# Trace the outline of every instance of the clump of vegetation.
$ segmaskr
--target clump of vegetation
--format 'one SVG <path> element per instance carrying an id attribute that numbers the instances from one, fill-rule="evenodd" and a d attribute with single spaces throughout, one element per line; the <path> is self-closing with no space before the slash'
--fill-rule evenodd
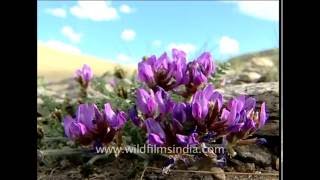
<path id="1" fill-rule="evenodd" d="M 86 64 L 81 69 L 77 70 L 75 79 L 78 83 L 80 92 L 77 99 L 66 98 L 62 103 L 55 102 L 53 98 L 42 96 L 43 102 L 42 107 L 45 111 L 39 121 L 38 136 L 41 142 L 44 137 L 68 137 L 68 143 L 73 143 L 72 147 L 87 149 L 92 153 L 95 149 L 103 147 L 131 147 L 137 145 L 152 145 L 156 147 L 186 147 L 200 150 L 200 153 L 193 153 L 169 152 L 162 154 L 169 158 L 163 169 L 163 173 L 167 173 L 178 161 L 193 162 L 200 158 L 209 159 L 210 166 L 218 166 L 224 163 L 226 159 L 225 154 L 220 154 L 208 149 L 219 140 L 221 146 L 227 149 L 230 157 L 236 156 L 233 148 L 244 143 L 264 143 L 264 139 L 252 138 L 252 134 L 264 126 L 267 119 L 265 103 L 263 101 L 258 109 L 255 98 L 238 95 L 224 104 L 223 95 L 215 89 L 222 85 L 223 76 L 230 67 L 230 63 L 215 64 L 210 52 L 204 52 L 197 59 L 187 62 L 186 53 L 180 50 L 173 49 L 171 58 L 165 53 L 159 57 L 154 56 L 146 57 L 138 64 L 137 79 L 128 77 L 123 69 L 117 67 L 113 74 L 107 73 L 99 77 L 95 77 L 90 67 Z M 81 170 L 84 177 L 88 177 L 93 170 L 87 163 Z M 56 146 L 58 147 L 65 146 L 66 142 Z M 144 154 L 138 153 L 142 157 L 146 158 Z M 96 160 L 90 160 L 91 164 Z"/>

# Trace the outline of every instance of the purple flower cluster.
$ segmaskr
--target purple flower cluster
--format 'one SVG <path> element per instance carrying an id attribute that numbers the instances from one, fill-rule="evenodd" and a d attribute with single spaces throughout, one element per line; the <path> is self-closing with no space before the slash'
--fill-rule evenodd
<path id="1" fill-rule="evenodd" d="M 182 134 L 182 129 L 183 117 L 186 121 L 185 115 L 181 106 L 184 106 L 184 104 L 176 104 L 171 98 L 169 94 L 160 87 L 156 87 L 157 91 L 154 93 L 152 89 L 146 90 L 140 87 L 137 91 L 136 105 L 129 111 L 129 115 L 132 120 L 134 124 L 144 129 L 148 132 L 148 143 L 161 146 L 167 146 L 175 144 L 189 144 L 198 143 L 196 136 L 196 133 L 191 133 L 187 136 Z M 170 116 L 173 112 L 174 116 Z"/>
<path id="2" fill-rule="evenodd" d="M 248 98 L 244 96 L 239 96 L 233 99 L 229 102 L 227 106 L 222 112 L 221 119 L 231 122 L 236 125 L 229 129 L 230 133 L 227 138 L 230 142 L 240 139 L 245 139 L 253 134 L 254 132 L 263 127 L 267 119 L 266 109 L 265 102 L 263 102 L 258 110 L 256 108 L 256 100 L 251 97 Z"/>
<path id="3" fill-rule="evenodd" d="M 172 49 L 172 59 L 165 53 L 158 58 L 154 55 L 144 60 L 138 64 L 138 79 L 143 82 L 152 89 L 156 88 L 156 86 L 160 86 L 165 90 L 170 90 L 180 85 L 185 83 L 187 80 L 185 76 L 186 71 L 187 67 L 186 58 L 186 54 L 182 51 L 176 50 L 178 49 Z"/>
<path id="4" fill-rule="evenodd" d="M 162 146 L 179 145 L 184 146 L 188 145 L 190 146 L 222 137 L 227 137 L 227 139 L 237 140 L 246 139 L 265 124 L 267 117 L 265 103 L 261 103 L 260 110 L 256 110 L 256 99 L 242 95 L 230 100 L 225 104 L 224 103 L 222 94 L 215 89 L 212 84 L 207 83 L 208 79 L 215 71 L 215 66 L 211 54 L 207 52 L 200 55 L 197 59 L 186 64 L 186 54 L 182 51 L 172 49 L 172 61 L 165 53 L 157 59 L 154 55 L 139 63 L 138 72 L 138 76 L 139 80 L 145 83 L 149 88 L 138 88 L 136 95 L 136 105 L 130 110 L 129 115 L 134 123 L 147 131 L 147 143 Z M 185 93 L 177 93 L 186 99 L 181 102 L 174 102 L 171 97 L 172 92 L 177 94 L 176 88 L 181 85 L 185 85 Z"/>
<path id="5" fill-rule="evenodd" d="M 95 144 L 99 143 L 103 144 L 107 144 L 111 142 L 118 131 L 123 128 L 126 122 L 127 118 L 126 114 L 122 111 L 113 111 L 109 103 L 104 104 L 104 110 L 100 111 L 95 104 L 80 104 L 78 107 L 77 112 L 75 117 L 67 116 L 64 119 L 64 128 L 66 136 L 70 139 L 74 141 L 78 142 L 83 145 Z"/>
<path id="6" fill-rule="evenodd" d="M 132 108 L 129 109 L 128 115 L 134 124 L 147 132 L 147 143 L 159 146 L 196 146 L 202 143 L 206 143 L 221 137 L 225 138 L 232 144 L 236 144 L 237 141 L 246 139 L 259 129 L 263 127 L 267 119 L 266 106 L 264 102 L 258 106 L 256 100 L 252 97 L 241 95 L 232 99 L 225 103 L 222 94 L 214 88 L 212 84 L 208 83 L 208 79 L 215 73 L 215 66 L 211 54 L 206 51 L 193 61 L 187 63 L 186 57 L 186 53 L 177 49 L 173 49 L 171 58 L 165 53 L 158 58 L 155 55 L 145 59 L 138 64 L 138 79 L 144 83 L 147 87 L 141 87 L 136 90 L 136 101 Z M 67 137 L 84 145 L 95 144 L 107 144 L 111 142 L 118 131 L 123 128 L 127 120 L 127 114 L 122 111 L 114 111 L 109 103 L 104 105 L 104 109 L 100 111 L 95 104 L 80 104 L 75 117 L 67 116 L 64 120 L 65 133 Z M 77 79 L 83 87 L 87 87 L 92 78 L 93 74 L 89 66 L 84 65 L 82 69 L 76 71 Z M 173 94 L 180 97 L 181 101 L 173 100 Z M 182 85 L 185 87 L 182 92 L 178 87 Z"/>
<path id="7" fill-rule="evenodd" d="M 209 76 L 215 72 L 215 66 L 213 62 L 213 59 L 210 53 L 206 52 L 202 54 L 195 60 L 191 62 L 187 63 L 186 57 L 186 53 L 182 51 L 176 49 L 172 49 L 172 59 L 165 53 L 158 58 L 154 55 L 142 61 L 138 65 L 138 79 L 146 84 L 150 88 L 154 90 L 158 85 L 166 91 L 172 90 L 176 88 L 181 85 L 185 85 L 188 89 L 187 90 L 194 92 L 197 88 L 199 86 L 207 81 Z"/>

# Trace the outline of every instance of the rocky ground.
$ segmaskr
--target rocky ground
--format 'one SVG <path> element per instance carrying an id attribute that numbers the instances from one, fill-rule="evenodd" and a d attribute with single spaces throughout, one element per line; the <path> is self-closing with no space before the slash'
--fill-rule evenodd
<path id="1" fill-rule="evenodd" d="M 256 97 L 260 101 L 264 100 L 267 104 L 269 115 L 269 119 L 266 124 L 265 127 L 256 133 L 257 137 L 262 137 L 266 139 L 268 143 L 264 145 L 250 145 L 240 146 L 236 148 L 237 156 L 228 162 L 228 166 L 221 172 L 235 172 L 252 173 L 250 174 L 233 174 L 223 173 L 225 177 L 220 179 L 276 179 L 278 178 L 280 148 L 279 123 L 280 125 L 279 104 L 279 86 L 278 82 L 267 82 L 265 83 L 253 83 L 237 85 L 228 85 L 219 90 L 224 92 L 226 99 L 241 94 L 245 94 Z M 133 162 L 130 159 L 124 158 L 116 162 L 114 161 L 104 161 L 103 166 L 95 165 L 95 169 L 90 176 L 90 179 L 136 179 L 141 177 L 144 169 L 143 160 Z M 60 161 L 60 157 L 58 157 L 58 164 L 52 166 L 40 165 L 38 170 L 39 174 L 39 179 L 62 179 L 82 179 L 81 169 L 83 165 L 77 164 L 71 160 Z M 157 172 L 150 169 L 143 175 L 143 179 L 177 179 L 178 176 L 181 179 L 219 179 L 211 175 L 192 172 L 174 173 L 166 177 Z M 52 93 L 50 95 L 55 97 L 58 101 L 63 101 L 63 97 L 58 97 L 60 93 L 53 94 L 57 91 L 51 91 L 47 90 L 40 93 Z M 266 173 L 271 174 L 269 178 L 265 175 L 259 175 L 259 173 Z M 42 101 L 40 97 L 38 101 Z M 155 167 L 161 167 L 161 165 Z"/>
<path id="2" fill-rule="evenodd" d="M 233 84 L 255 83 L 262 82 L 279 82 L 279 49 L 272 49 L 270 50 L 262 51 L 260 52 L 247 54 L 233 58 L 228 61 L 231 65 L 231 68 L 227 72 L 225 76 L 226 80 L 226 83 Z"/>

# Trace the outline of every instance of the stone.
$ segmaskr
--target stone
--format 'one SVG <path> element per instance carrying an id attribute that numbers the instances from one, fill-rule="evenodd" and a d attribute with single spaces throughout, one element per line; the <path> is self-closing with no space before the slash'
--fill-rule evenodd
<path id="1" fill-rule="evenodd" d="M 254 144 L 251 145 L 247 145 L 237 146 L 234 148 L 237 153 L 238 159 L 241 159 L 242 161 L 254 163 L 262 167 L 271 166 L 272 154 L 266 147 Z"/>
<path id="2" fill-rule="evenodd" d="M 256 72 L 244 72 L 240 74 L 238 80 L 239 81 L 247 82 L 250 83 L 259 81 L 259 80 L 262 76 L 262 75 Z"/>
<path id="3" fill-rule="evenodd" d="M 64 169 L 70 167 L 71 164 L 68 160 L 64 159 L 60 161 L 60 168 Z"/>
<path id="4" fill-rule="evenodd" d="M 209 170 L 214 173 L 213 176 L 216 180 L 225 180 L 226 178 L 224 170 L 218 167 L 213 167 Z"/>
<path id="5" fill-rule="evenodd" d="M 229 159 L 229 163 L 233 169 L 234 168 L 237 172 L 254 172 L 255 170 L 255 164 L 253 163 L 246 163 L 236 159 Z"/>
<path id="6" fill-rule="evenodd" d="M 279 136 L 280 134 L 279 124 L 279 120 L 271 120 L 269 119 L 266 123 L 264 127 L 263 128 L 258 130 L 255 134 L 261 136 Z"/>

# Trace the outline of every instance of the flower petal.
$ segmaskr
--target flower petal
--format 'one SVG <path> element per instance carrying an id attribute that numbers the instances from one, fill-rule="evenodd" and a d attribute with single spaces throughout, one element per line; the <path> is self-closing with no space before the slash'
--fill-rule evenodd
<path id="1" fill-rule="evenodd" d="M 70 130 L 70 126 L 73 121 L 76 121 L 69 115 L 65 117 L 63 123 L 64 121 L 64 129 L 65 133 L 68 138 L 71 138 Z"/>
<path id="2" fill-rule="evenodd" d="M 207 99 L 211 99 L 211 98 L 215 91 L 214 92 L 214 88 L 212 84 L 210 84 L 203 89 L 203 94 Z"/>
<path id="3" fill-rule="evenodd" d="M 211 54 L 209 52 L 205 52 L 203 53 L 198 57 L 196 61 L 200 64 L 202 71 L 203 72 L 205 76 L 209 76 L 210 75 L 214 72 L 215 68 Z"/>
<path id="4" fill-rule="evenodd" d="M 249 109 L 254 109 L 256 104 L 256 102 L 255 98 L 251 97 L 247 98 L 244 105 L 244 109 L 247 111 L 251 110 Z"/>
<path id="5" fill-rule="evenodd" d="M 115 124 L 112 126 L 111 127 L 116 130 L 118 130 L 124 127 L 125 123 L 126 123 L 127 115 L 122 111 L 120 111 L 117 115 L 116 120 L 117 118 L 116 124 Z"/>
<path id="6" fill-rule="evenodd" d="M 154 65 L 154 69 L 158 71 L 165 71 L 165 73 L 168 69 L 169 57 L 168 58 L 167 53 L 163 53 L 157 60 L 158 61 L 155 61 Z"/>
<path id="7" fill-rule="evenodd" d="M 143 113 L 149 116 L 152 116 L 155 112 L 157 106 L 154 95 L 152 90 L 150 90 L 150 94 L 145 90 L 143 88 L 139 88 L 137 91 L 137 95 L 136 102 L 137 106 L 140 110 Z"/>
<path id="8" fill-rule="evenodd" d="M 83 78 L 84 80 L 88 82 L 89 81 L 93 78 L 93 72 L 90 67 L 89 65 L 85 64 L 84 64 L 82 68 Z"/>
<path id="9" fill-rule="evenodd" d="M 147 118 L 149 119 L 145 120 L 145 124 L 147 128 L 147 130 L 149 134 L 152 133 L 156 134 L 162 138 L 160 139 L 165 139 L 165 133 L 160 124 L 158 124 L 160 123 L 154 120 L 155 119 Z"/>
<path id="10" fill-rule="evenodd" d="M 243 108 L 245 104 L 245 99 L 247 98 L 243 95 L 241 95 L 236 98 L 237 104 L 237 112 L 238 114 L 241 110 L 242 111 Z"/>
<path id="11" fill-rule="evenodd" d="M 193 103 L 192 106 L 192 113 L 193 117 L 197 119 L 201 119 L 202 115 L 201 117 L 202 112 L 201 105 L 197 102 L 195 103 Z"/>
<path id="12" fill-rule="evenodd" d="M 264 125 L 266 121 L 267 117 L 266 113 L 265 102 L 263 102 L 261 106 L 260 112 L 259 123 L 259 128 L 262 128 Z"/>
<path id="13" fill-rule="evenodd" d="M 172 110 L 173 104 L 173 103 L 170 98 L 169 94 L 162 89 L 163 88 L 157 88 L 160 89 L 156 92 L 155 97 L 155 99 L 157 103 L 160 113 L 165 114 L 170 111 Z"/>
<path id="14" fill-rule="evenodd" d="M 187 118 L 186 109 L 186 104 L 184 103 L 177 103 L 174 105 L 173 112 L 173 119 L 178 120 L 180 123 L 184 123 L 185 122 Z"/>
<path id="15" fill-rule="evenodd" d="M 228 124 L 231 125 L 235 123 L 237 115 L 237 101 L 232 101 L 231 106 L 230 112 L 227 119 Z"/>
<path id="16" fill-rule="evenodd" d="M 179 134 L 176 134 L 176 136 L 178 144 L 183 145 L 181 146 L 186 146 L 188 143 L 188 136 L 183 135 Z"/>
<path id="17" fill-rule="evenodd" d="M 93 121 L 95 118 L 95 112 L 94 108 L 92 104 L 81 104 L 78 106 L 77 115 L 77 121 L 83 123 L 81 124 L 85 125 L 88 130 L 93 130 L 95 126 L 95 123 L 94 125 Z"/>
<path id="18" fill-rule="evenodd" d="M 223 108 L 221 116 L 222 121 L 223 120 L 227 120 L 229 116 L 230 112 L 225 108 Z"/>
<path id="19" fill-rule="evenodd" d="M 163 145 L 164 143 L 164 142 L 159 135 L 154 133 L 150 133 L 148 136 L 148 142 L 146 143 L 153 145 Z"/>
<path id="20" fill-rule="evenodd" d="M 138 65 L 138 79 L 143 82 L 144 82 L 149 86 L 154 86 L 155 82 L 154 77 L 154 73 L 151 65 L 146 63 L 147 62 L 140 62 Z"/>
<path id="21" fill-rule="evenodd" d="M 136 105 L 134 105 L 129 111 L 129 116 L 132 121 L 136 126 L 140 127 L 142 124 L 142 120 L 138 117 L 138 113 L 136 107 Z"/>
<path id="22" fill-rule="evenodd" d="M 173 48 L 172 51 L 172 55 L 174 60 L 185 59 L 186 59 L 186 53 L 184 51 Z"/>
<path id="23" fill-rule="evenodd" d="M 88 131 L 85 125 L 79 122 L 72 122 L 70 125 L 70 129 L 69 127 L 70 132 L 70 136 L 74 139 L 80 138 L 88 133 Z"/>
<path id="24" fill-rule="evenodd" d="M 112 109 L 110 103 L 106 103 L 104 106 L 104 111 L 106 119 L 106 120 L 108 123 L 110 125 L 116 123 L 113 121 L 116 121 L 116 114 Z"/>
<path id="25" fill-rule="evenodd" d="M 212 101 L 216 104 L 218 105 L 218 109 L 220 112 L 221 107 L 222 109 L 223 102 L 223 98 L 222 93 L 221 95 L 218 91 L 214 91 L 214 92 L 211 97 L 210 100 L 211 101 Z"/>

